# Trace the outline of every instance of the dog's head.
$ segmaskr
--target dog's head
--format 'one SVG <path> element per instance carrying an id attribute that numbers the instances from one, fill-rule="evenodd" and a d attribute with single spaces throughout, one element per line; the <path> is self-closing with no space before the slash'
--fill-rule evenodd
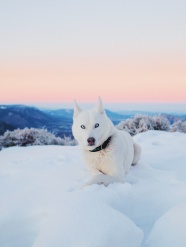
<path id="1" fill-rule="evenodd" d="M 72 130 L 73 134 L 75 138 L 83 149 L 90 150 L 92 150 L 101 145 L 113 133 L 113 125 L 111 121 L 107 117 L 102 104 L 101 98 L 98 98 L 97 106 L 89 110 L 86 110 L 82 111 L 81 109 L 75 101 L 74 106 L 74 112 Z"/>

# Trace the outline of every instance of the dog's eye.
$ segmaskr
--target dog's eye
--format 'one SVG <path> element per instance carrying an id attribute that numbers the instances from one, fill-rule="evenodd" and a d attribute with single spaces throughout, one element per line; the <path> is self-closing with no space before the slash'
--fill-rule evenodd
<path id="1" fill-rule="evenodd" d="M 97 122 L 95 125 L 95 128 L 99 127 L 99 124 Z"/>
<path id="2" fill-rule="evenodd" d="M 80 128 L 85 129 L 85 126 L 83 125 L 80 126 L 82 127 Z"/>

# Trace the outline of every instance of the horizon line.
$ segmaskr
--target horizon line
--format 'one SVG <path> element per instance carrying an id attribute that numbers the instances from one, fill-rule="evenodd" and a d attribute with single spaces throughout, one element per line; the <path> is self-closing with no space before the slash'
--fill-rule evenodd
<path id="1" fill-rule="evenodd" d="M 133 102 L 103 102 L 104 108 L 108 110 L 117 112 L 126 111 L 126 112 L 131 111 L 147 112 L 168 113 L 175 113 L 186 114 L 186 102 L 180 103 L 182 102 L 169 102 L 171 103 L 163 102 L 164 103 L 158 102 L 146 102 L 148 103 L 140 102 L 137 103 Z M 64 109 L 66 110 L 73 109 L 73 102 L 55 102 L 57 103 L 51 102 L 44 102 L 36 103 L 38 102 L 11 103 L 1 103 L 0 101 L 0 106 L 20 105 L 25 106 L 33 107 L 37 108 L 41 110 L 57 110 Z M 97 102 L 78 102 L 84 109 L 88 109 L 93 107 L 96 103 Z"/>

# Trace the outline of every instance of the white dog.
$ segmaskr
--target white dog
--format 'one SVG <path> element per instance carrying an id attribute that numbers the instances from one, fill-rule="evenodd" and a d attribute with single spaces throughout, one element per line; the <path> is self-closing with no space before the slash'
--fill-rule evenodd
<path id="1" fill-rule="evenodd" d="M 72 131 L 75 138 L 79 144 L 82 149 L 85 160 L 89 170 L 93 176 L 91 180 L 84 185 L 99 184 L 104 184 L 106 187 L 109 183 L 116 182 L 124 182 L 124 176 L 129 170 L 131 165 L 135 165 L 140 158 L 141 153 L 141 149 L 139 145 L 135 143 L 132 138 L 127 132 L 116 129 L 111 121 L 107 116 L 103 108 L 101 98 L 99 98 L 98 102 L 96 107 L 92 109 L 82 111 L 75 101 L 73 122 Z"/>

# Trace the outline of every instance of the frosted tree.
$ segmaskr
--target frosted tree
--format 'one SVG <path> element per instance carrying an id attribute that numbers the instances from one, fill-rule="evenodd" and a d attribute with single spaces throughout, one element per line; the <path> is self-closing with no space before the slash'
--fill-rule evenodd
<path id="1" fill-rule="evenodd" d="M 171 127 L 171 131 L 174 132 L 179 132 L 186 133 L 186 121 L 183 121 L 179 120 L 175 122 Z"/>
<path id="2" fill-rule="evenodd" d="M 17 129 L 13 131 L 6 131 L 3 136 L 0 137 L 0 145 L 1 147 L 20 146 L 39 145 L 75 145 L 77 144 L 75 140 L 70 138 L 71 137 L 65 137 L 63 138 L 57 137 L 53 134 L 49 132 L 45 129 L 26 128 L 24 129 Z"/>
<path id="3" fill-rule="evenodd" d="M 141 115 L 137 115 L 132 118 L 121 122 L 116 126 L 117 129 L 126 131 L 133 136 L 139 133 L 144 132 L 150 130 L 158 130 L 169 131 L 170 129 L 170 124 L 168 120 L 168 119 L 163 116 L 153 116 Z"/>
<path id="4" fill-rule="evenodd" d="M 161 116 L 155 116 L 151 118 L 154 120 L 154 130 L 156 130 L 169 131 L 170 129 L 170 124 L 169 120 L 165 117 L 160 115 Z"/>

